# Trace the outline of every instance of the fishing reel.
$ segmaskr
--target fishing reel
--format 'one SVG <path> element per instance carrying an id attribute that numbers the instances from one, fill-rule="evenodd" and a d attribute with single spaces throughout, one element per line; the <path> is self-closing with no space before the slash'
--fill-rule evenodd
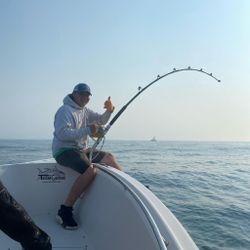
<path id="1" fill-rule="evenodd" d="M 96 132 L 97 133 L 95 133 L 90 137 L 94 138 L 94 140 L 101 138 L 103 138 L 105 135 L 105 127 L 103 126 L 99 126 Z"/>

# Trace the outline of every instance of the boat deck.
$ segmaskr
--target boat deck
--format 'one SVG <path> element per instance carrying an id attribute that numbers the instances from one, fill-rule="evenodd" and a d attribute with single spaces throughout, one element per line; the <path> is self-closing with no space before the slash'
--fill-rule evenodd
<path id="1" fill-rule="evenodd" d="M 24 207 L 35 223 L 51 236 L 51 242 L 54 250 L 148 250 L 163 249 L 173 250 L 180 249 L 199 250 L 180 223 L 175 217 L 153 193 L 142 184 L 123 172 L 107 166 L 98 165 L 97 175 L 94 182 L 76 205 L 74 209 L 74 215 L 81 227 L 77 230 L 71 231 L 63 229 L 56 221 L 55 216 L 62 200 L 64 199 L 78 175 L 76 172 L 71 169 L 57 165 L 53 162 L 49 163 L 35 163 L 21 164 L 6 166 L 0 166 L 0 175 L 1 179 L 15 199 Z M 20 244 L 11 239 L 0 230 L 0 250 L 21 250 Z"/>
<path id="2" fill-rule="evenodd" d="M 54 215 L 41 215 L 34 217 L 33 215 L 32 217 L 36 224 L 47 233 L 51 238 L 51 242 L 54 250 L 64 250 L 68 249 L 73 250 L 94 250 L 89 241 L 87 236 L 82 227 L 77 230 L 65 230 L 57 223 Z M 19 243 L 9 239 L 9 237 L 5 235 L 1 230 L 0 233 L 1 250 L 20 250 L 22 249 Z"/>

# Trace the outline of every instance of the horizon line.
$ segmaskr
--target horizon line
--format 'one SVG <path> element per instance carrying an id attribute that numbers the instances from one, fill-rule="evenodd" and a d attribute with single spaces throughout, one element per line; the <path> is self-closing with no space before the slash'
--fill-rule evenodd
<path id="1" fill-rule="evenodd" d="M 250 143 L 250 140 L 219 140 L 201 139 L 155 139 L 157 140 L 151 143 L 158 142 L 228 142 L 228 143 L 232 142 L 236 143 L 237 142 L 243 142 Z M 45 138 L 41 139 L 37 138 L 8 138 L 10 139 L 4 138 L 0 138 L 0 141 L 51 141 L 54 139 L 50 138 Z M 117 138 L 119 139 L 105 139 L 105 141 L 149 141 L 150 143 L 151 139 L 121 139 Z"/>

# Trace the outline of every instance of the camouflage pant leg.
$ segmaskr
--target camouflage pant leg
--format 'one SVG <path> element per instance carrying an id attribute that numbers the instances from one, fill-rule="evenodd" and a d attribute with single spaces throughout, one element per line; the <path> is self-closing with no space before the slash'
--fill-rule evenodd
<path id="1" fill-rule="evenodd" d="M 43 231 L 38 227 L 35 224 L 27 213 L 21 205 L 17 203 L 15 199 L 11 196 L 7 190 L 0 181 L 0 229 L 10 237 L 15 240 L 19 242 L 25 250 L 51 250 L 52 248 L 50 241 L 50 237 Z"/>

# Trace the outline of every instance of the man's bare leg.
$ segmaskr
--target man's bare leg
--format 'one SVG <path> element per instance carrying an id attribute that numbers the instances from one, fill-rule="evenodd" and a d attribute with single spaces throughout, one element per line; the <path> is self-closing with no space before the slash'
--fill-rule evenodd
<path id="1" fill-rule="evenodd" d="M 92 182 L 96 175 L 96 168 L 94 168 L 91 164 L 85 172 L 78 177 L 71 188 L 71 189 L 63 205 L 62 204 L 59 210 L 58 209 L 57 218 L 58 221 L 65 229 L 74 230 L 78 228 L 78 226 L 76 222 L 73 217 L 73 207 L 75 203 L 80 196 L 88 187 Z"/>
<path id="2" fill-rule="evenodd" d="M 75 203 L 82 193 L 84 192 L 94 179 L 96 175 L 96 168 L 91 165 L 88 168 L 85 172 L 78 177 L 71 188 L 71 189 L 64 203 L 65 206 L 69 207 L 73 207 Z"/>
<path id="3" fill-rule="evenodd" d="M 122 169 L 120 165 L 119 165 L 114 157 L 111 153 L 106 153 L 104 157 L 103 158 L 100 163 L 103 163 L 107 165 L 115 168 L 122 171 Z"/>

